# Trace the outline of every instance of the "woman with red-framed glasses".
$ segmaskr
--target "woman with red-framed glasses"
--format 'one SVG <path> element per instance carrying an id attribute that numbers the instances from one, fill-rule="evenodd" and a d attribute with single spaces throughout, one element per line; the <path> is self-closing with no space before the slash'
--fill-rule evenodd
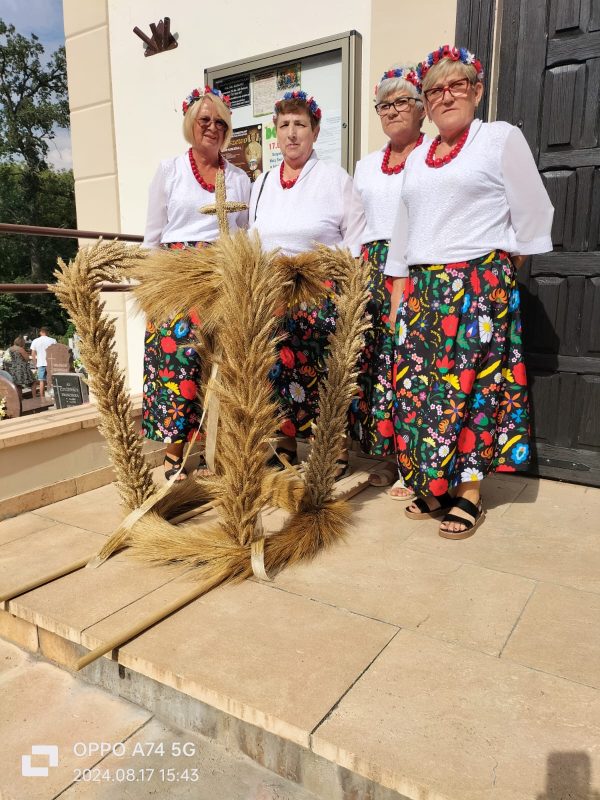
<path id="1" fill-rule="evenodd" d="M 516 271 L 528 255 L 551 250 L 552 206 L 527 143 L 519 128 L 503 122 L 483 123 L 474 116 L 483 94 L 483 72 L 480 62 L 467 49 L 445 46 L 430 54 L 419 66 L 426 112 L 440 132 L 430 145 L 415 150 L 408 160 L 385 273 L 393 277 L 392 310 L 397 336 L 394 420 L 399 468 L 418 498 L 404 512 L 412 519 L 443 517 L 438 534 L 447 539 L 463 539 L 472 535 L 485 518 L 480 495 L 481 480 L 492 471 L 511 472 L 526 468 L 529 456 L 529 428 L 527 383 L 522 351 L 522 336 Z"/>

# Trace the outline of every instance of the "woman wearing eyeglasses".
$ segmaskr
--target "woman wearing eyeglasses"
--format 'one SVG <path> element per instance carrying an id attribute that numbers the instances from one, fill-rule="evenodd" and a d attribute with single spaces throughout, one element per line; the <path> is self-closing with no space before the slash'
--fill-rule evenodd
<path id="1" fill-rule="evenodd" d="M 403 66 L 387 70 L 375 88 L 375 110 L 380 118 L 382 129 L 388 140 L 385 146 L 362 159 L 356 165 L 354 183 L 363 203 L 367 222 L 362 241 L 361 256 L 371 265 L 369 286 L 371 297 L 367 308 L 372 320 L 372 328 L 365 334 L 365 345 L 361 354 L 358 397 L 352 403 L 349 414 L 350 437 L 360 442 L 363 452 L 375 455 L 393 455 L 395 451 L 392 412 L 393 329 L 390 325 L 390 293 L 392 281 L 383 274 L 404 176 L 404 166 L 409 155 L 424 139 L 421 127 L 425 114 L 421 97 L 421 82 L 413 66 Z M 371 475 L 373 485 L 393 485 L 387 494 L 395 500 L 410 500 L 414 495 L 399 476 L 395 463 L 387 463 L 384 470 Z"/>
<path id="2" fill-rule="evenodd" d="M 398 307 L 397 327 L 396 394 L 394 416 L 399 467 L 419 498 L 405 510 L 410 519 L 443 518 L 438 533 L 446 539 L 469 538 L 484 519 L 479 483 L 491 472 L 512 472 L 525 468 L 530 454 L 527 382 L 523 356 L 516 271 L 528 255 L 551 250 L 552 206 L 527 143 L 519 129 L 503 122 L 483 123 L 473 117 L 483 94 L 483 70 L 479 61 L 465 49 L 445 46 L 430 54 L 417 68 L 423 82 L 424 109 L 440 132 L 430 145 L 422 145 L 409 156 L 385 272 L 393 277 L 392 316 Z"/>
<path id="3" fill-rule="evenodd" d="M 182 248 L 207 246 L 219 237 L 217 216 L 198 213 L 200 207 L 213 204 L 217 172 L 224 169 L 227 200 L 249 203 L 251 184 L 245 172 L 224 159 L 221 153 L 231 138 L 232 128 L 229 98 L 216 89 L 207 87 L 193 90 L 183 103 L 183 134 L 190 147 L 185 154 L 161 161 L 150 186 L 144 245 L 148 247 Z M 199 423 L 198 389 L 201 369 L 199 356 L 194 347 L 193 325 L 198 320 L 177 316 L 156 327 L 150 324 L 146 328 L 144 358 L 143 430 L 145 437 L 166 443 L 165 474 L 166 479 L 174 477 L 181 467 L 184 445 Z M 247 210 L 228 214 L 231 233 L 247 225 Z M 183 469 L 178 479 L 186 478 Z"/>

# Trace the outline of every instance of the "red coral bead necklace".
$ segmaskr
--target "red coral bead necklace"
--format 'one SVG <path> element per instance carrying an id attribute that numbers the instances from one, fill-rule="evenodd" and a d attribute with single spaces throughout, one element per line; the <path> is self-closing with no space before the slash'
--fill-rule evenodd
<path id="1" fill-rule="evenodd" d="M 444 166 L 457 157 L 467 140 L 469 133 L 470 126 L 465 129 L 452 149 L 444 156 L 440 158 L 435 158 L 435 153 L 441 141 L 441 136 L 439 135 L 433 140 L 425 160 L 427 165 L 432 168 L 439 168 Z"/>
<path id="2" fill-rule="evenodd" d="M 384 174 L 389 175 L 397 174 L 403 171 L 409 154 L 406 157 L 402 162 L 392 167 L 389 166 L 389 162 L 391 154 L 391 142 L 389 142 L 387 146 L 382 160 L 381 169 Z M 425 135 L 421 132 L 416 142 L 413 149 L 419 146 L 423 141 Z"/>
<path id="3" fill-rule="evenodd" d="M 189 148 L 189 158 L 192 171 L 195 178 L 202 188 L 209 192 L 214 193 L 215 191 L 215 185 L 209 183 L 201 176 L 193 154 L 193 149 Z M 225 170 L 225 161 L 222 155 L 219 152 L 218 163 L 218 169 Z"/>
<path id="4" fill-rule="evenodd" d="M 299 178 L 301 173 L 300 173 L 292 180 L 284 180 L 284 166 L 285 162 L 282 160 L 280 167 L 280 182 L 283 189 L 290 189 L 295 185 Z"/>

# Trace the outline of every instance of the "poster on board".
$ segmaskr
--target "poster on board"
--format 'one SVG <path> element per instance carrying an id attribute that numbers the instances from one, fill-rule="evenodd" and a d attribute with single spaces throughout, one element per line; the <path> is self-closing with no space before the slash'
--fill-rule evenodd
<path id="1" fill-rule="evenodd" d="M 253 113 L 255 117 L 272 114 L 277 92 L 276 88 L 277 84 L 277 78 L 275 70 L 270 71 L 257 74 L 253 77 L 252 86 L 252 97 Z"/>
<path id="2" fill-rule="evenodd" d="M 300 88 L 301 84 L 301 62 L 281 66 L 277 68 L 277 73 L 276 90 L 279 95 L 287 91 Z"/>
<path id="3" fill-rule="evenodd" d="M 244 170 L 253 182 L 263 172 L 263 165 L 262 124 L 240 128 L 234 128 L 230 144 L 223 153 L 229 162 Z"/>
<path id="4" fill-rule="evenodd" d="M 250 105 L 250 74 L 238 76 L 230 78 L 225 78 L 215 82 L 215 88 L 219 89 L 224 95 L 230 96 L 231 105 L 231 109 L 239 108 Z"/>
<path id="5" fill-rule="evenodd" d="M 265 166 L 265 170 L 269 170 L 279 166 L 283 159 L 282 153 L 277 143 L 276 130 L 274 123 L 264 124 L 263 133 L 263 162 Z"/>

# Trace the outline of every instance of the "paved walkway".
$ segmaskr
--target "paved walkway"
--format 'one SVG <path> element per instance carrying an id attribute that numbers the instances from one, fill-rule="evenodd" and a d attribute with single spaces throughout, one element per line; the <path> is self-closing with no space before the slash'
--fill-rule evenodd
<path id="1" fill-rule="evenodd" d="M 150 797 L 184 800 L 317 800 L 314 795 L 268 771 L 243 755 L 230 752 L 207 739 L 167 727 L 144 709 L 81 682 L 62 670 L 28 655 L 13 645 L 0 641 L 0 741 L 0 800 L 75 800 L 81 798 L 96 800 L 139 800 Z M 49 755 L 31 753 L 34 745 L 57 747 L 57 765 L 51 767 Z M 46 770 L 47 775 L 23 775 L 29 768 Z M 102 743 L 114 749 L 102 754 Z M 21 756 L 30 757 L 24 768 Z"/>
<path id="2" fill-rule="evenodd" d="M 409 521 L 382 490 L 368 489 L 353 499 L 354 526 L 346 543 L 282 574 L 270 585 L 254 581 L 215 590 L 120 649 L 119 664 L 189 695 L 415 800 L 598 800 L 600 776 L 600 490 L 512 475 L 490 477 L 483 489 L 488 518 L 472 539 L 454 542 L 439 538 L 435 521 Z M 90 649 L 120 627 L 185 592 L 189 585 L 166 570 L 141 567 L 122 553 L 97 570 L 82 571 L 11 601 L 11 614 Z M 0 523 L 0 587 L 20 582 L 65 560 L 96 551 L 121 517 L 114 487 L 107 486 Z M 72 713 L 89 714 L 81 697 L 78 691 Z M 131 731 L 137 730 L 145 712 L 134 710 Z M 19 734 L 17 753 L 33 741 Z"/>

